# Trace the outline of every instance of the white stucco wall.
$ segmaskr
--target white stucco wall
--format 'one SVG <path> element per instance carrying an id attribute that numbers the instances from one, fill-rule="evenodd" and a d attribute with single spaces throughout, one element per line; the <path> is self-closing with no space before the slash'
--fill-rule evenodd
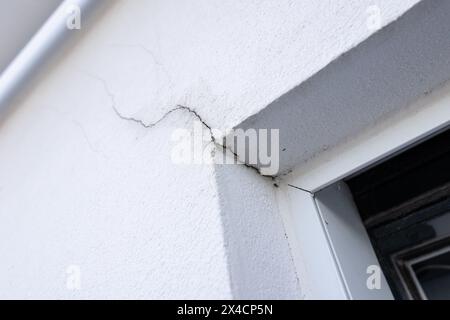
<path id="1" fill-rule="evenodd" d="M 278 1 L 268 0 L 236 1 L 204 0 L 160 1 L 131 0 L 117 2 L 77 50 L 81 56 L 75 66 L 107 78 L 112 91 L 116 92 L 119 108 L 126 114 L 137 115 L 150 122 L 158 118 L 163 112 L 179 103 L 193 106 L 212 126 L 229 128 L 239 123 L 306 79 L 339 56 L 365 39 L 375 31 L 367 27 L 370 15 L 366 12 L 371 5 L 377 5 L 380 9 L 381 25 L 387 25 L 419 0 L 383 1 L 364 0 Z M 95 54 L 92 49 L 93 41 L 97 44 Z"/>
<path id="2" fill-rule="evenodd" d="M 172 119 L 149 131 L 120 119 L 111 111 L 108 98 L 98 83 L 71 71 L 70 64 L 64 64 L 35 90 L 3 127 L 1 183 L 1 246 L 2 264 L 0 297 L 8 297 L 145 298 L 227 298 L 231 297 L 216 189 L 212 166 L 183 167 L 170 165 L 170 144 L 166 143 L 175 128 L 189 124 L 192 119 L 186 114 L 174 114 Z M 82 290 L 72 291 L 66 289 L 66 268 L 72 265 L 80 266 L 82 276 Z M 69 82 L 62 83 L 59 72 L 63 74 Z"/>
<path id="3" fill-rule="evenodd" d="M 0 297 L 55 298 L 300 298 L 302 293 L 278 212 L 272 182 L 246 167 L 180 166 L 172 164 L 170 136 L 175 128 L 191 128 L 193 115 L 187 112 L 174 112 L 152 128 L 144 128 L 137 123 L 122 119 L 114 112 L 113 103 L 120 113 L 152 123 L 179 103 L 197 111 L 210 126 L 224 128 L 232 127 L 264 107 L 373 33 L 367 26 L 367 7 L 375 3 L 381 8 L 383 25 L 392 21 L 418 1 L 363 0 L 281 1 L 158 1 L 128 0 L 115 2 L 75 44 L 50 68 L 42 72 L 33 89 L 17 102 L 0 129 L 0 257 Z M 70 290 L 66 287 L 67 267 L 76 265 L 81 272 L 81 290 Z"/>

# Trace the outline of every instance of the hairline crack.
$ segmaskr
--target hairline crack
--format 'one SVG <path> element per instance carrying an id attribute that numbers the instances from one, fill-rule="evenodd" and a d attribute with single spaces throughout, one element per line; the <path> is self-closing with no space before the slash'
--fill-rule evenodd
<path id="1" fill-rule="evenodd" d="M 229 147 L 219 143 L 213 133 L 212 127 L 205 122 L 200 114 L 195 110 L 189 107 L 184 105 L 178 104 L 173 108 L 164 113 L 159 119 L 151 123 L 147 123 L 140 119 L 136 118 L 132 116 L 124 116 L 117 108 L 115 99 L 115 95 L 112 93 L 104 79 L 98 76 L 88 72 L 85 72 L 88 76 L 96 80 L 101 82 L 107 94 L 111 101 L 111 106 L 114 112 L 120 119 L 133 122 L 147 129 L 155 127 L 173 113 L 177 111 L 185 111 L 191 114 L 202 123 L 202 125 L 208 129 L 210 137 L 210 142 L 220 149 L 224 152 L 228 151 L 234 156 L 235 160 L 246 167 L 251 169 L 257 172 L 261 176 L 265 178 L 271 178 L 273 181 L 277 176 L 268 176 L 261 174 L 259 168 L 243 161 L 239 158 L 238 154 L 229 148 Z"/>

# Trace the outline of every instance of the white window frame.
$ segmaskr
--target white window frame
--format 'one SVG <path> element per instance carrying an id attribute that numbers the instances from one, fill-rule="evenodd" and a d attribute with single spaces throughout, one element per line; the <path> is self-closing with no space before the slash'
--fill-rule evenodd
<path id="1" fill-rule="evenodd" d="M 381 289 L 367 289 L 366 280 L 371 275 L 366 272 L 369 265 L 379 264 L 351 195 L 341 180 L 382 160 L 389 158 L 448 127 L 450 123 L 450 84 L 436 90 L 431 94 L 420 99 L 405 111 L 386 120 L 352 140 L 325 153 L 299 167 L 283 180 L 277 193 L 279 208 L 283 218 L 303 292 L 303 297 L 307 299 L 393 299 L 392 294 L 383 275 L 381 279 Z"/>

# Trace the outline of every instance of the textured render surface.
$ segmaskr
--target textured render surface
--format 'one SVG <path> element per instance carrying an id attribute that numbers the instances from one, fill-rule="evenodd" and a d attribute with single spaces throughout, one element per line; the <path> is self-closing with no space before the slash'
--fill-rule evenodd
<path id="1" fill-rule="evenodd" d="M 106 23 L 99 24 L 91 38 L 97 41 L 96 52 L 89 51 L 89 55 L 97 56 L 84 66 L 108 79 L 111 87 L 117 94 L 118 106 L 123 112 L 152 122 L 175 104 L 184 104 L 195 108 L 214 127 L 231 128 L 305 80 L 339 56 L 370 36 L 375 31 L 367 26 L 370 16 L 369 7 L 376 4 L 380 9 L 381 26 L 390 23 L 419 0 L 392 1 L 388 0 L 326 0 L 316 1 L 268 0 L 232 1 L 210 0 L 164 0 L 152 1 L 130 0 L 116 2 L 109 12 Z"/>
<path id="2" fill-rule="evenodd" d="M 113 99 L 121 114 L 154 122 L 178 103 L 194 108 L 211 127 L 231 127 L 250 116 L 374 32 L 366 27 L 366 9 L 373 1 L 245 1 L 161 1 L 126 0 L 114 2 L 106 13 L 84 37 L 67 51 L 64 59 L 42 74 L 33 91 L 23 98 L 0 128 L 0 253 L 2 260 L 0 275 L 0 297 L 61 298 L 166 298 L 299 297 L 301 293 L 282 225 L 279 219 L 271 183 L 246 167 L 176 166 L 170 160 L 170 136 L 175 128 L 191 127 L 193 114 L 177 111 L 153 128 L 146 129 L 136 123 L 120 119 L 112 108 Z M 375 1 L 381 9 L 384 24 L 392 21 L 418 1 L 387 1 Z M 69 290 L 66 286 L 68 266 L 79 266 L 81 273 L 81 290 Z"/>
<path id="3" fill-rule="evenodd" d="M 2 258 L 0 277 L 0 297 L 7 298 L 230 298 L 231 294 L 213 168 L 209 166 L 175 166 L 170 164 L 170 136 L 175 128 L 189 127 L 192 120 L 190 114 L 175 114 L 155 128 L 145 129 L 134 123 L 119 119 L 111 109 L 110 101 L 100 82 L 73 71 L 68 63 L 55 70 L 28 98 L 3 126 L 0 135 L 0 155 L 2 162 L 0 173 L 0 254 Z M 72 264 L 81 270 L 81 290 L 68 290 L 66 284 Z"/>

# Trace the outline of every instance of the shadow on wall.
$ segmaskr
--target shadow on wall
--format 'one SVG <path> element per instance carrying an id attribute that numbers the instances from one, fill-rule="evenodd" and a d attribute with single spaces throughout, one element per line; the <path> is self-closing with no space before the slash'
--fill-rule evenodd
<path id="1" fill-rule="evenodd" d="M 280 174 L 288 173 L 293 167 L 350 138 L 395 112 L 404 109 L 412 102 L 422 95 L 426 94 L 450 78 L 450 42 L 448 37 L 450 30 L 448 19 L 450 12 L 450 2 L 445 0 L 425 0 L 416 5 L 396 21 L 385 27 L 355 48 L 341 56 L 308 80 L 276 100 L 260 112 L 236 127 L 245 129 L 252 128 L 280 129 Z"/>

